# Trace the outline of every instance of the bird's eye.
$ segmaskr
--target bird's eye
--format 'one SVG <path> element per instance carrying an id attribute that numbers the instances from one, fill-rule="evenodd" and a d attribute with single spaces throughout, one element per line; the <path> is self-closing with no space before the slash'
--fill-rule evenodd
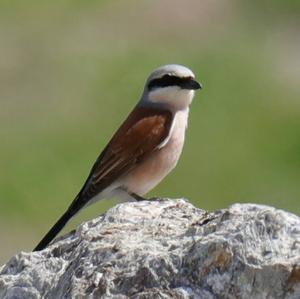
<path id="1" fill-rule="evenodd" d="M 175 76 L 173 76 L 169 74 L 166 74 L 162 76 L 162 77 L 154 79 L 151 81 L 150 82 L 148 85 L 149 90 L 160 87 L 165 87 L 179 85 L 179 78 Z"/>

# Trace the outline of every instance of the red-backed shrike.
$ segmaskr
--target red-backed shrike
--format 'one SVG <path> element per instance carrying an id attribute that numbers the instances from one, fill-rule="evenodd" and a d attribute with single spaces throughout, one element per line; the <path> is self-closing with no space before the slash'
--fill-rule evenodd
<path id="1" fill-rule="evenodd" d="M 84 185 L 67 210 L 36 247 L 35 251 L 45 248 L 53 239 L 70 219 L 84 207 L 100 199 L 116 197 L 127 200 L 144 200 L 142 196 L 157 185 L 176 165 L 181 154 L 184 142 L 190 105 L 194 96 L 195 90 L 200 89 L 201 85 L 196 81 L 193 72 L 189 69 L 180 65 L 164 65 L 153 71 L 147 81 L 141 99 L 118 130 L 95 162 Z"/>

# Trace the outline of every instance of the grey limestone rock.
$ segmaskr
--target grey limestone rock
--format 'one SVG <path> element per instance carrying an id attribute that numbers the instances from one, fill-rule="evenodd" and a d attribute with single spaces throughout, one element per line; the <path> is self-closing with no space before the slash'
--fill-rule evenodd
<path id="1" fill-rule="evenodd" d="M 164 199 L 155 201 L 133 202 L 120 204 L 111 209 L 104 215 L 80 225 L 77 230 L 57 240 L 43 251 L 30 253 L 21 252 L 0 269 L 0 298 L 56 298 L 112 298 L 116 299 L 135 298 L 201 298 L 205 299 L 222 298 L 300 298 L 300 218 L 290 213 L 270 207 L 251 204 L 236 204 L 226 209 L 213 212 L 207 212 L 197 208 L 183 199 L 175 200 Z"/>

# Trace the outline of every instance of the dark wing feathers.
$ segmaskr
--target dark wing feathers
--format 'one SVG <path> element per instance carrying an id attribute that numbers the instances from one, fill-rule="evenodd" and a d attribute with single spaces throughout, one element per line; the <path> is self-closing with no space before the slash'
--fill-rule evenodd
<path id="1" fill-rule="evenodd" d="M 172 116 L 171 112 L 156 109 L 139 107 L 138 112 L 136 107 L 113 137 L 108 145 L 98 158 L 94 165 L 84 186 L 63 215 L 55 224 L 35 248 L 34 251 L 40 250 L 46 247 L 73 216 L 95 196 L 104 189 L 121 176 L 133 169 L 140 161 L 150 156 L 167 137 L 169 134 L 172 123 Z"/>
<path id="2" fill-rule="evenodd" d="M 148 157 L 153 151 L 157 150 L 158 146 L 168 137 L 172 122 L 172 113 L 166 110 L 157 109 L 145 107 L 139 107 L 137 111 L 136 107 L 112 138 L 108 145 L 101 154 L 94 165 L 86 182 L 79 194 L 75 200 L 86 202 L 99 193 L 118 178 L 133 169 L 137 163 Z"/>

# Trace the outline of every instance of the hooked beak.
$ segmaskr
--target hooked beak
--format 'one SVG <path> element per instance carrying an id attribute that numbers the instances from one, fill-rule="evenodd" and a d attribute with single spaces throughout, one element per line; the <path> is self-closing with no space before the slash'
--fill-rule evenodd
<path id="1" fill-rule="evenodd" d="M 182 87 L 184 89 L 195 90 L 202 89 L 202 84 L 198 82 L 194 79 L 193 80 L 192 78 L 187 81 L 186 81 Z"/>

